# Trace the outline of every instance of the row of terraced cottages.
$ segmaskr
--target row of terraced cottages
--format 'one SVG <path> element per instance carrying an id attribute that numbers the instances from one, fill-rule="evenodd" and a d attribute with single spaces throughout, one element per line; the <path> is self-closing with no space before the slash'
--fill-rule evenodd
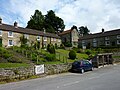
<path id="1" fill-rule="evenodd" d="M 2 46 L 7 48 L 11 46 L 20 46 L 21 44 L 20 39 L 23 35 L 27 40 L 28 38 L 28 40 L 27 44 L 29 45 L 33 44 L 32 45 L 37 42 L 39 42 L 40 47 L 42 48 L 46 47 L 49 43 L 51 43 L 55 45 L 56 43 L 59 47 L 61 43 L 61 41 L 60 37 L 56 34 L 44 32 L 36 30 L 26 28 L 18 27 L 17 22 L 14 23 L 14 25 L 3 24 L 2 21 L 2 19 L 0 19 L 0 45 L 2 45 Z"/>
<path id="2" fill-rule="evenodd" d="M 102 29 L 102 32 L 93 34 L 85 35 L 86 36 L 81 36 L 78 41 L 79 42 L 79 46 L 85 48 L 90 48 L 93 47 L 91 48 L 105 47 L 115 47 L 119 48 L 120 46 L 120 29 L 113 30 L 109 31 L 104 31 L 104 29 Z"/>

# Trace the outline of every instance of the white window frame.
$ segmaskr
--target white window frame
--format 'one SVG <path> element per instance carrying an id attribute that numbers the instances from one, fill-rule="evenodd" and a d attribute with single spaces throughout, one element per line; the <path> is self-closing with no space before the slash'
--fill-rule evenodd
<path id="1" fill-rule="evenodd" d="M 93 41 L 94 43 L 98 41 L 94 38 Z"/>
<path id="2" fill-rule="evenodd" d="M 37 40 L 40 41 L 40 36 L 37 36 Z"/>
<path id="3" fill-rule="evenodd" d="M 117 44 L 120 45 L 120 40 L 117 40 Z"/>
<path id="4" fill-rule="evenodd" d="M 24 38 L 29 39 L 29 35 L 28 34 L 24 34 Z"/>
<path id="5" fill-rule="evenodd" d="M 56 38 L 54 38 L 54 41 L 56 41 Z"/>
<path id="6" fill-rule="evenodd" d="M 54 41 L 53 37 L 52 39 L 51 37 L 51 41 Z"/>
<path id="7" fill-rule="evenodd" d="M 47 41 L 47 37 L 44 37 L 44 41 Z"/>
<path id="8" fill-rule="evenodd" d="M 109 40 L 109 37 L 105 37 L 105 40 Z"/>
<path id="9" fill-rule="evenodd" d="M 13 32 L 12 31 L 8 31 L 8 37 L 13 37 Z"/>
<path id="10" fill-rule="evenodd" d="M 2 36 L 2 30 L 0 30 L 0 36 Z"/>
<path id="11" fill-rule="evenodd" d="M 106 40 L 105 45 L 110 45 L 110 41 L 107 41 Z M 109 42 L 109 44 L 107 43 Z"/>
<path id="12" fill-rule="evenodd" d="M 120 39 L 120 35 L 117 35 L 117 39 Z"/>
<path id="13" fill-rule="evenodd" d="M 13 46 L 13 40 L 8 40 L 8 46 Z M 10 41 L 12 41 L 12 44 L 10 44 Z"/>
<path id="14" fill-rule="evenodd" d="M 61 42 L 60 38 L 59 40 L 58 38 L 58 42 Z"/>
<path id="15" fill-rule="evenodd" d="M 93 47 L 97 47 L 97 43 L 95 42 L 93 42 Z"/>
<path id="16" fill-rule="evenodd" d="M 82 44 L 86 43 L 84 42 L 86 41 L 82 40 Z"/>

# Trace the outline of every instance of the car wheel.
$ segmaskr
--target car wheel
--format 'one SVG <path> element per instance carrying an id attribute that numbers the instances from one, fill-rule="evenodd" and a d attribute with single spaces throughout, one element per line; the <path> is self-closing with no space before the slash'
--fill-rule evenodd
<path id="1" fill-rule="evenodd" d="M 84 73 L 84 69 L 81 69 L 81 73 Z"/>

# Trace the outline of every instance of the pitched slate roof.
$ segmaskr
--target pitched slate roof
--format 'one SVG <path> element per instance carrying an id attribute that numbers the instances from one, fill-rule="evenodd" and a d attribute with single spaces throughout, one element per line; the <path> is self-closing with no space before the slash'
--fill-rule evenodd
<path id="1" fill-rule="evenodd" d="M 79 40 L 83 40 L 95 38 L 104 37 L 109 36 L 120 35 L 120 29 L 115 29 L 117 30 L 114 30 L 103 32 L 92 34 L 86 35 L 82 37 L 79 38 Z"/>
<path id="2" fill-rule="evenodd" d="M 67 34 L 73 31 L 72 29 L 64 31 L 58 35 L 61 35 L 59 36 L 66 34 Z"/>
<path id="3" fill-rule="evenodd" d="M 1 30 L 8 31 L 13 31 L 14 32 L 26 34 L 33 35 L 43 36 L 56 38 L 60 38 L 57 34 L 49 33 L 46 32 L 45 34 L 43 31 L 39 31 L 34 29 L 30 29 L 21 27 L 16 27 L 11 25 L 5 24 L 1 24 L 0 27 Z"/>

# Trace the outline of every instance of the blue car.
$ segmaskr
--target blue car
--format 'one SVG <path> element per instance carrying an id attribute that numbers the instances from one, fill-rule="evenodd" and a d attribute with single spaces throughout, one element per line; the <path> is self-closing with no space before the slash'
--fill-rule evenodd
<path id="1" fill-rule="evenodd" d="M 72 71 L 75 71 L 83 73 L 86 71 L 92 71 L 93 69 L 92 63 L 90 61 L 86 60 L 78 60 L 80 61 L 76 61 L 72 63 Z"/>

